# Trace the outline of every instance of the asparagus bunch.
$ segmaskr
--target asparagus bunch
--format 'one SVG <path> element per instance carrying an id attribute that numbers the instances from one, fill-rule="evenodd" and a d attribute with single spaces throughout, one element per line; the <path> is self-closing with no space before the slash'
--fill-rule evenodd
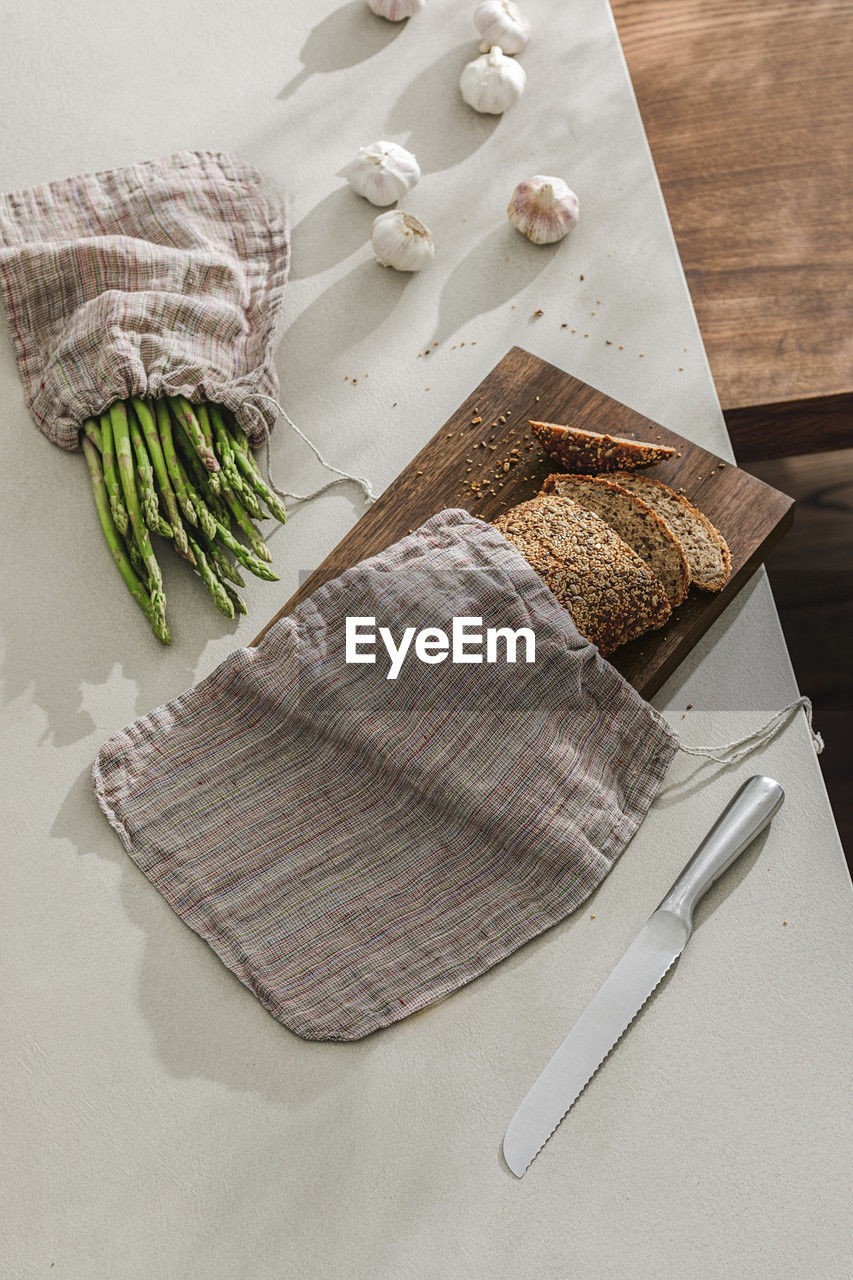
<path id="1" fill-rule="evenodd" d="M 192 404 L 183 397 L 167 397 L 154 402 L 134 397 L 83 423 L 82 444 L 102 531 L 121 575 L 162 643 L 170 643 L 164 584 L 151 535 L 170 540 L 177 552 L 191 565 L 218 609 L 230 619 L 247 609 L 236 588 L 246 585 L 239 568 L 271 582 L 279 580 L 270 566 L 271 554 L 254 522 L 269 515 L 284 524 L 287 509 L 260 476 L 245 434 L 228 411 L 216 404 Z"/>

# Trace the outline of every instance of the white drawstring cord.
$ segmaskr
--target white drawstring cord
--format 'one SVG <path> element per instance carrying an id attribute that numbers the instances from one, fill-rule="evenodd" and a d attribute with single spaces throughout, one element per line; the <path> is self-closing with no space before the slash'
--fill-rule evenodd
<path id="1" fill-rule="evenodd" d="M 244 401 L 256 414 L 262 425 L 264 433 L 265 463 L 267 479 L 274 492 L 284 499 L 290 499 L 296 504 L 315 499 L 341 483 L 352 482 L 359 486 L 367 503 L 371 504 L 376 501 L 378 496 L 367 479 L 344 471 L 327 461 L 318 448 L 291 419 L 279 402 L 274 397 L 261 393 L 255 392 Z M 270 441 L 270 430 L 258 406 L 252 403 L 253 400 L 266 402 L 273 406 L 293 431 L 306 443 L 323 467 L 338 477 L 326 483 L 313 492 L 306 495 L 300 495 L 282 490 L 275 482 L 272 471 Z"/>
<path id="2" fill-rule="evenodd" d="M 762 726 L 746 736 L 715 748 L 693 747 L 686 746 L 679 742 L 679 749 L 686 754 L 703 757 L 724 764 L 734 764 L 773 738 L 792 715 L 802 707 L 805 711 L 807 722 L 815 752 L 818 756 L 823 750 L 825 745 L 821 735 L 813 728 L 811 700 L 805 696 L 801 696 L 777 713 Z"/>

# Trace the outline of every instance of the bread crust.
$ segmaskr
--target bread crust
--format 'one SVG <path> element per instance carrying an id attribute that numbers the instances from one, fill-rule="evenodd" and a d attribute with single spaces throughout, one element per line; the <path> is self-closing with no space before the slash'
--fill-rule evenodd
<path id="1" fill-rule="evenodd" d="M 532 432 L 545 451 L 565 464 L 575 473 L 593 474 L 618 470 L 644 468 L 661 462 L 677 453 L 673 448 L 561 425 L 530 420 L 529 424 Z"/>

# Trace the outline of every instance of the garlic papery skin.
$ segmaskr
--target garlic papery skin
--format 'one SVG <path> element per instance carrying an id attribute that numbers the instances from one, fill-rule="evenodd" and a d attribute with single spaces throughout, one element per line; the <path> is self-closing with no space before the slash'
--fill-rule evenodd
<path id="1" fill-rule="evenodd" d="M 474 22 L 483 39 L 481 49 L 484 53 L 497 44 L 505 54 L 514 55 L 522 51 L 530 40 L 532 26 L 516 5 L 509 0 L 482 0 L 475 10 Z"/>
<path id="2" fill-rule="evenodd" d="M 386 141 L 378 141 L 365 147 L 361 147 L 356 158 L 341 170 L 339 176 L 345 177 L 357 194 L 378 206 L 387 206 L 402 198 L 420 180 L 421 172 L 415 156 L 398 144 Z"/>
<path id="3" fill-rule="evenodd" d="M 500 114 L 516 103 L 523 92 L 526 84 L 526 75 L 523 68 L 511 58 L 505 57 L 500 46 L 493 46 L 488 52 L 466 65 L 460 77 L 460 89 L 465 102 L 479 112 L 490 114 Z"/>
<path id="4" fill-rule="evenodd" d="M 562 179 L 550 176 L 538 175 L 518 184 L 513 193 L 507 211 L 510 222 L 535 244 L 548 244 L 561 240 L 579 221 L 579 201 L 575 194 Z"/>
<path id="5" fill-rule="evenodd" d="M 378 262 L 383 266 L 389 266 L 400 272 L 412 272 L 420 270 L 430 262 L 434 255 L 434 243 L 429 231 L 414 215 L 398 210 L 391 210 L 377 216 L 371 227 L 371 240 Z"/>
<path id="6" fill-rule="evenodd" d="M 390 21 L 396 22 L 404 20 L 419 12 L 424 6 L 426 0 L 368 0 L 369 7 L 373 13 Z"/>

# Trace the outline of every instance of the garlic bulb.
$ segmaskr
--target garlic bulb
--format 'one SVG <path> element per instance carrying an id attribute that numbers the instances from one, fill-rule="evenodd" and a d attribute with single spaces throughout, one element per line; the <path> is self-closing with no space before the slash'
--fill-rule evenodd
<path id="1" fill-rule="evenodd" d="M 425 0 L 368 0 L 368 4 L 372 12 L 390 21 L 401 21 L 414 15 L 424 7 Z"/>
<path id="2" fill-rule="evenodd" d="M 415 156 L 398 144 L 385 141 L 378 141 L 359 149 L 358 156 L 341 170 L 339 176 L 345 177 L 356 192 L 375 205 L 384 206 L 394 203 L 408 192 L 420 179 L 421 173 Z"/>
<path id="3" fill-rule="evenodd" d="M 399 271 L 416 271 L 425 267 L 434 255 L 434 244 L 429 230 L 413 215 L 399 210 L 392 210 L 376 216 L 371 228 L 371 240 L 379 265 L 390 266 Z"/>
<path id="4" fill-rule="evenodd" d="M 513 193 L 507 211 L 510 222 L 535 244 L 546 244 L 561 240 L 579 221 L 579 204 L 577 196 L 561 178 L 538 175 L 518 184 Z"/>
<path id="5" fill-rule="evenodd" d="M 464 101 L 480 113 L 500 114 L 515 103 L 523 93 L 526 83 L 526 75 L 522 67 L 511 58 L 505 57 L 501 48 L 495 45 L 485 54 L 471 62 L 463 69 L 460 79 L 460 88 Z"/>
<path id="6" fill-rule="evenodd" d="M 529 41 L 531 33 L 530 23 L 511 0 L 482 0 L 475 10 L 474 22 L 483 39 L 481 49 L 484 53 L 497 44 L 506 54 L 513 55 L 522 51 Z"/>

